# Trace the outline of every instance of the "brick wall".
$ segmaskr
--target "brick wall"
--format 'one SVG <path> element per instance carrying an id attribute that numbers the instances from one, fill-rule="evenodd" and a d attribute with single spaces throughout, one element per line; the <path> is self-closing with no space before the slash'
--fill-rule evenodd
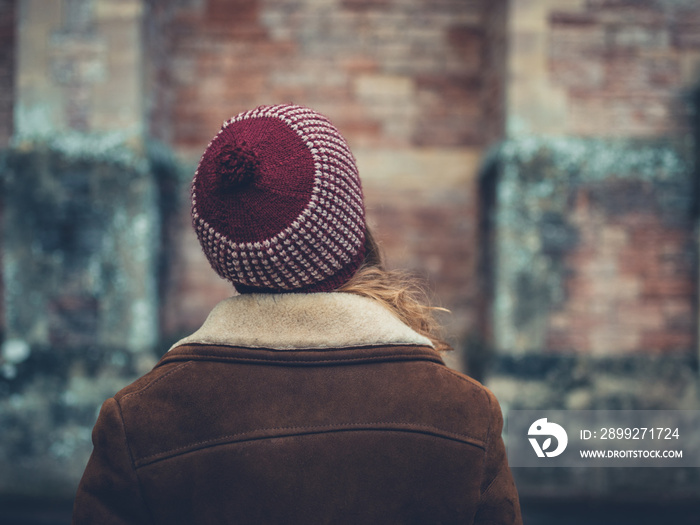
<path id="1" fill-rule="evenodd" d="M 555 354 L 594 356 L 664 355 L 693 356 L 696 350 L 697 253 L 694 231 L 696 198 L 694 192 L 691 153 L 687 147 L 647 141 L 636 142 L 539 139 L 507 142 L 500 155 L 500 174 L 493 203 L 494 235 L 494 329 L 491 337 L 501 354 L 529 355 Z"/>
<path id="2" fill-rule="evenodd" d="M 689 85 L 700 80 L 700 72 L 697 67 L 700 50 L 700 7 L 681 2 L 598 0 L 586 4 L 584 9 L 573 11 L 553 11 L 550 15 L 550 68 L 553 84 L 564 88 L 570 107 L 571 133 L 587 135 L 661 135 L 687 129 L 686 114 L 681 98 Z"/>
<path id="3" fill-rule="evenodd" d="M 579 237 L 577 246 L 565 256 L 565 265 L 570 271 L 565 283 L 566 302 L 550 318 L 546 347 L 548 351 L 572 351 L 595 355 L 650 354 L 694 354 L 695 343 L 696 254 L 694 249 L 693 220 L 683 196 L 671 196 L 678 202 L 672 207 L 664 206 L 662 200 L 668 196 L 667 189 L 649 182 L 612 181 L 606 184 L 595 185 L 580 192 L 573 203 L 571 218 Z"/>
<path id="4" fill-rule="evenodd" d="M 354 145 L 391 146 L 421 145 L 442 146 L 483 145 L 500 134 L 501 105 L 498 75 L 483 79 L 485 59 L 502 51 L 505 32 L 496 23 L 504 24 L 504 2 L 442 0 L 428 5 L 420 1 L 388 2 L 326 1 L 299 2 L 190 0 L 176 3 L 151 2 L 147 29 L 152 67 L 151 84 L 154 94 L 151 117 L 151 132 L 183 152 L 196 154 L 225 118 L 256 105 L 284 102 L 310 104 L 330 117 Z M 486 134 L 482 125 L 485 116 L 496 115 L 496 123 Z M 500 47 L 487 46 L 486 38 L 494 38 L 497 33 Z"/>
<path id="5" fill-rule="evenodd" d="M 308 105 L 327 115 L 347 138 L 357 158 L 364 185 L 369 218 L 392 266 L 405 267 L 429 279 L 439 301 L 455 312 L 446 322 L 455 341 L 462 339 L 473 324 L 474 220 L 475 215 L 474 182 L 482 151 L 504 134 L 505 28 L 506 2 L 442 0 L 428 3 L 416 0 L 398 2 L 334 1 L 258 1 L 185 0 L 177 3 L 149 2 L 146 29 L 148 55 L 147 80 L 151 97 L 149 116 L 151 134 L 173 147 L 183 160 L 193 164 L 224 119 L 256 105 L 289 102 Z M 230 287 L 213 274 L 200 252 L 183 205 L 179 234 L 172 242 L 179 245 L 172 255 L 173 287 L 166 287 L 165 335 L 192 330 L 216 301 L 231 293 Z"/>
<path id="6" fill-rule="evenodd" d="M 514 134 L 522 131 L 560 135 L 567 134 L 587 136 L 657 136 L 686 132 L 688 127 L 687 91 L 700 81 L 700 8 L 697 2 L 653 0 L 541 0 L 537 2 L 512 2 L 510 24 L 511 44 L 510 68 L 513 73 L 510 88 L 510 122 Z"/>
<path id="7" fill-rule="evenodd" d="M 509 26 L 510 35 L 508 126 L 512 138 L 539 135 L 538 143 L 544 148 L 558 148 L 560 143 L 545 137 L 665 138 L 673 140 L 683 153 L 665 184 L 651 184 L 648 178 L 633 183 L 644 163 L 622 174 L 630 160 L 620 156 L 620 142 L 590 153 L 589 166 L 601 166 L 607 158 L 620 158 L 619 165 L 595 174 L 595 185 L 582 188 L 569 203 L 567 227 L 577 235 L 561 261 L 566 274 L 552 317 L 537 328 L 521 326 L 521 346 L 527 340 L 536 351 L 605 355 L 692 352 L 696 343 L 696 292 L 694 204 L 680 203 L 675 210 L 659 203 L 694 196 L 692 153 L 688 153 L 686 137 L 693 131 L 691 94 L 700 81 L 700 6 L 697 2 L 652 0 L 540 0 L 536 2 L 511 2 Z M 576 170 L 577 148 L 562 147 L 560 167 L 547 166 L 538 184 L 551 184 L 558 170 Z M 654 140 L 631 147 L 631 158 L 652 158 L 660 152 Z M 544 223 L 550 202 L 537 202 Z M 686 185 L 673 197 L 668 193 L 673 185 Z M 557 224 L 546 224 L 550 231 L 557 231 Z"/>

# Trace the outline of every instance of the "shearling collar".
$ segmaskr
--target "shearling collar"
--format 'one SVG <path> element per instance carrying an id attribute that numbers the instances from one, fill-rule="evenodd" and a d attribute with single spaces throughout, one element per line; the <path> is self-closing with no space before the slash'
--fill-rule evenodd
<path id="1" fill-rule="evenodd" d="M 171 349 L 186 344 L 222 345 L 281 350 L 337 348 L 389 345 L 411 345 L 432 346 L 430 341 L 401 322 L 390 311 L 374 300 L 353 294 L 333 292 L 308 294 L 248 294 L 231 297 L 219 303 L 211 312 L 200 329 L 175 344 Z"/>

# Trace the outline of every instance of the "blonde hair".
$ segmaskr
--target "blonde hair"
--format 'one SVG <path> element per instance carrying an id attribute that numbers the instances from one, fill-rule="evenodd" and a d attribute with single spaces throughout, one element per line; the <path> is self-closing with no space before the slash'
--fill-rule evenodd
<path id="1" fill-rule="evenodd" d="M 432 342 L 435 349 L 442 352 L 452 350 L 451 346 L 442 338 L 440 326 L 434 316 L 434 312 L 448 310 L 430 305 L 425 289 L 421 286 L 415 277 L 403 271 L 385 269 L 383 263 L 379 247 L 368 228 L 366 234 L 365 248 L 366 252 L 363 264 L 351 279 L 335 291 L 355 294 L 373 299 L 381 303 L 403 322 L 418 333 L 426 337 Z"/>

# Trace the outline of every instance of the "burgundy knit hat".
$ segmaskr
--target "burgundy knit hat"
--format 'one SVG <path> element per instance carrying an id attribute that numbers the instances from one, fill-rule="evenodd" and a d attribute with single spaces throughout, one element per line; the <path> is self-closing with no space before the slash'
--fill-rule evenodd
<path id="1" fill-rule="evenodd" d="M 192 184 L 192 219 L 201 246 L 213 269 L 222 277 L 230 281 L 239 292 L 321 292 L 334 290 L 349 280 L 359 267 L 364 257 L 365 225 L 362 189 L 354 158 L 345 140 L 327 118 L 305 107 L 290 105 L 262 106 L 238 115 L 226 122 L 204 151 Z"/>

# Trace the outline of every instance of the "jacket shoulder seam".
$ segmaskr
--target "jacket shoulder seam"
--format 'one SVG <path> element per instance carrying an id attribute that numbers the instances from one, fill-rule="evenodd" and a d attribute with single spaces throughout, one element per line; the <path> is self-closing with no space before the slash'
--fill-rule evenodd
<path id="1" fill-rule="evenodd" d="M 484 385 L 473 379 L 457 372 L 453 370 L 446 366 L 445 367 L 445 371 L 450 374 L 454 376 L 463 382 L 467 383 L 473 386 L 482 391 L 486 391 L 488 389 Z"/>
<path id="2" fill-rule="evenodd" d="M 176 372 L 191 364 L 193 361 L 188 361 L 178 365 L 161 376 L 151 381 L 138 390 L 124 394 L 125 395 L 120 396 L 118 402 L 127 398 L 132 397 L 143 394 L 146 391 L 167 377 Z M 120 409 L 120 415 L 121 413 L 121 407 Z"/>
<path id="3" fill-rule="evenodd" d="M 124 420 L 121 403 L 116 398 L 112 398 L 115 402 L 123 434 L 124 441 L 131 465 L 130 465 L 134 473 L 138 487 L 139 495 L 144 506 L 148 513 L 151 524 L 155 522 L 152 511 L 144 495 L 143 486 L 138 473 L 138 470 L 129 441 L 126 434 L 126 424 Z"/>

